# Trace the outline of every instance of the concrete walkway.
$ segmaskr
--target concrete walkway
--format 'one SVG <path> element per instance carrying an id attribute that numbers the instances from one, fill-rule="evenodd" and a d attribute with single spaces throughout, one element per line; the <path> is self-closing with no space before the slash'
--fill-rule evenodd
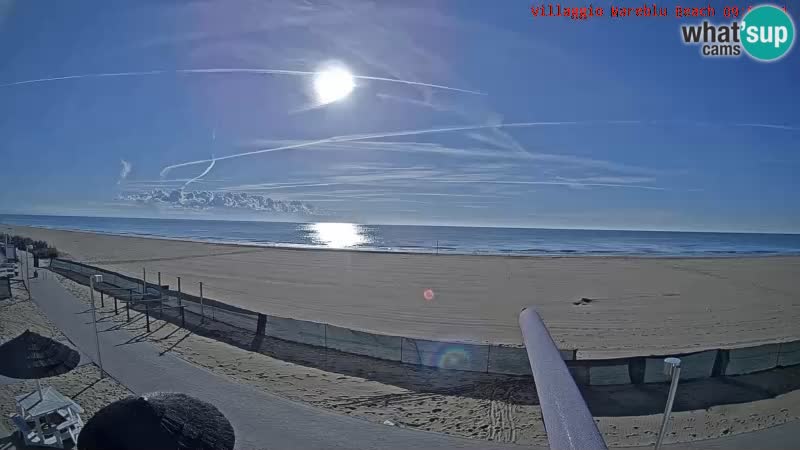
<path id="1" fill-rule="evenodd" d="M 406 449 L 410 448 L 431 449 L 459 448 L 470 449 L 515 449 L 524 448 L 516 445 L 464 439 L 444 435 L 410 430 L 376 424 L 295 403 L 232 381 L 169 354 L 160 356 L 157 348 L 146 342 L 124 345 L 118 345 L 129 341 L 133 335 L 122 330 L 106 331 L 111 326 L 100 323 L 102 361 L 106 372 L 136 393 L 159 391 L 179 391 L 210 402 L 218 407 L 231 421 L 235 429 L 237 449 Z M 53 279 L 40 279 L 33 282 L 33 299 L 71 341 L 85 353 L 95 358 L 95 338 L 91 315 L 86 306 Z"/>

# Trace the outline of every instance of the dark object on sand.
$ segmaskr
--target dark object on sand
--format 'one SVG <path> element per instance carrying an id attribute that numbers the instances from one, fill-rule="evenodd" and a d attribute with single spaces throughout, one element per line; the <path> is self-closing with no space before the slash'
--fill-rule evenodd
<path id="1" fill-rule="evenodd" d="M 235 442 L 235 437 L 233 427 L 224 415 L 213 405 L 181 393 L 152 393 L 113 402 L 101 409 L 86 423 L 78 438 L 78 450 L 135 450 L 143 449 L 156 450 L 194 449 L 211 450 L 233 450 Z"/>
<path id="2" fill-rule="evenodd" d="M 54 340 L 27 330 L 17 337 L 0 345 L 0 375 L 12 378 L 23 379 L 37 379 L 61 375 L 70 371 L 76 367 L 80 360 L 80 354 L 75 350 Z"/>

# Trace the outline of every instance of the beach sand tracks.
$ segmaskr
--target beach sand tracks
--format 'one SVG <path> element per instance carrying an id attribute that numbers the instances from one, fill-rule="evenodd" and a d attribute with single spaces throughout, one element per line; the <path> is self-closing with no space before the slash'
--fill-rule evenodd
<path id="1" fill-rule="evenodd" d="M 206 253 L 185 255 L 170 257 L 157 257 L 140 259 L 102 260 L 87 260 L 86 263 L 97 264 L 105 264 L 109 265 L 120 264 L 143 263 L 165 261 L 174 261 L 196 259 L 211 257 L 231 255 L 236 255 L 262 252 L 266 249 L 260 248 L 256 248 L 252 249 L 218 252 L 210 252 Z"/>

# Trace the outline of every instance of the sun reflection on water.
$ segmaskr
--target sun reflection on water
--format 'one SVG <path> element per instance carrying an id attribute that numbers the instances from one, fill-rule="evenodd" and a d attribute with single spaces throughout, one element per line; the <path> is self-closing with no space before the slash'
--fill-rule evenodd
<path id="1" fill-rule="evenodd" d="M 369 243 L 369 240 L 362 226 L 350 223 L 315 223 L 307 225 L 307 229 L 311 234 L 310 238 L 314 244 L 323 245 L 327 247 L 340 249 L 345 248 L 355 247 Z"/>

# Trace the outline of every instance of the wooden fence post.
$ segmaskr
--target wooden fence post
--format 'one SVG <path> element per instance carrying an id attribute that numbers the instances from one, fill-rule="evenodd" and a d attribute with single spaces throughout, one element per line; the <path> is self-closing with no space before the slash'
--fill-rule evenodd
<path id="1" fill-rule="evenodd" d="M 264 336 L 265 334 L 265 330 L 267 318 L 265 314 L 258 313 L 258 317 L 256 333 L 257 336 Z"/>

